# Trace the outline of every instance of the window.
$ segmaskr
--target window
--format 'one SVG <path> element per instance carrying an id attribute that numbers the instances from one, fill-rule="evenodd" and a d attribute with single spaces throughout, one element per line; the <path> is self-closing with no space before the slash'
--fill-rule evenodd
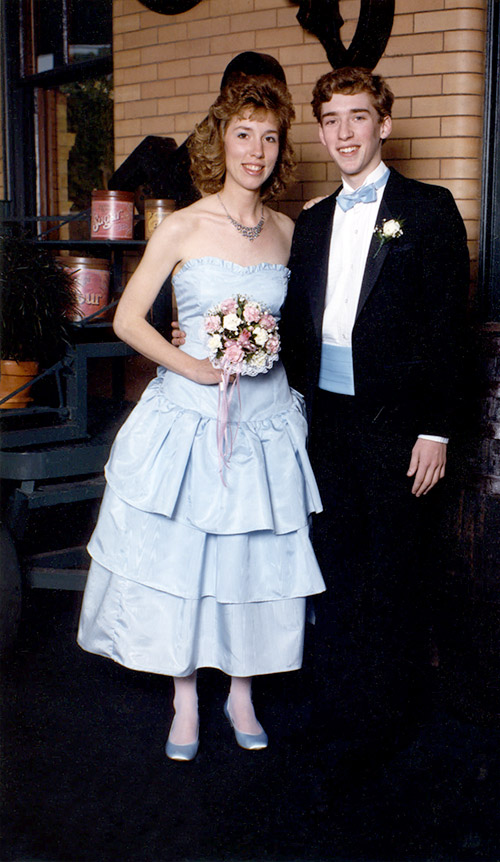
<path id="1" fill-rule="evenodd" d="M 39 74 L 77 62 L 86 61 L 111 54 L 112 28 L 112 0 L 33 0 L 29 2 L 23 1 L 21 10 L 22 44 L 22 75 Z"/>
<path id="2" fill-rule="evenodd" d="M 113 171 L 113 109 L 111 76 L 102 76 L 63 84 L 54 88 L 35 88 L 36 109 L 37 209 L 37 215 L 73 215 L 90 207 L 92 189 L 107 187 L 107 182 Z M 73 227 L 77 234 L 72 234 L 76 239 L 83 235 L 78 230 L 79 223 L 75 222 Z"/>
<path id="3" fill-rule="evenodd" d="M 5 63 L 6 131 L 4 151 L 6 190 L 11 215 L 37 217 L 74 214 L 89 207 L 92 188 L 106 188 L 108 177 L 113 173 L 112 28 L 112 0 L 13 0 L 3 6 L 3 42 L 7 58 Z M 41 230 L 54 226 L 49 220 L 41 223 Z M 66 227 L 60 238 L 68 238 Z M 57 232 L 51 232 L 51 238 L 57 238 Z"/>

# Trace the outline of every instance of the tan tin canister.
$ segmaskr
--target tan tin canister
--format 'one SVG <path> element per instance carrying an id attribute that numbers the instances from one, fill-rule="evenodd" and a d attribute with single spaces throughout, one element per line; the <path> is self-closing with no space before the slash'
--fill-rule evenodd
<path id="1" fill-rule="evenodd" d="M 57 261 L 73 276 L 73 282 L 76 288 L 78 301 L 78 311 L 73 319 L 78 320 L 88 317 L 98 312 L 107 305 L 109 297 L 109 264 L 107 260 L 95 258 L 75 256 L 60 256 Z"/>
<path id="2" fill-rule="evenodd" d="M 102 190 L 94 190 L 92 194 L 91 217 L 91 239 L 110 239 L 114 240 L 133 239 L 134 193 L 129 192 Z"/>
<path id="3" fill-rule="evenodd" d="M 144 205 L 145 227 L 145 239 L 149 239 L 155 229 L 165 217 L 172 213 L 175 209 L 175 199 L 146 199 Z"/>

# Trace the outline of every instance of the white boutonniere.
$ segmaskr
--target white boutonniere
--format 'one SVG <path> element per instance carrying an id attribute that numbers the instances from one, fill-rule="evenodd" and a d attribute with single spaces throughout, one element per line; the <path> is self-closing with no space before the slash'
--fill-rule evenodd
<path id="1" fill-rule="evenodd" d="M 386 220 L 383 220 L 381 226 L 377 225 L 374 230 L 374 233 L 377 237 L 379 241 L 379 245 L 374 257 L 379 253 L 384 244 L 392 240 L 397 239 L 403 235 L 403 225 L 404 223 L 402 219 L 390 219 Z"/>

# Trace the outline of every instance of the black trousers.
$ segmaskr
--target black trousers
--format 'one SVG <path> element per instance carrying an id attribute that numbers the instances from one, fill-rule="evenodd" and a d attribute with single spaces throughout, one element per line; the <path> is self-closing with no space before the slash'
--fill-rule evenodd
<path id="1" fill-rule="evenodd" d="M 355 398 L 317 390 L 310 441 L 310 453 L 325 511 L 314 519 L 312 538 L 328 591 L 315 600 L 317 622 L 313 636 L 313 663 L 316 670 L 315 689 L 319 697 L 316 712 L 324 733 L 359 737 L 388 732 L 413 716 L 427 674 L 429 629 L 427 615 L 431 602 L 432 584 L 441 563 L 429 543 L 428 518 L 433 525 L 439 516 L 439 490 L 435 487 L 428 496 L 417 498 L 410 493 L 413 480 L 406 476 L 416 435 L 413 431 L 402 433 L 390 411 L 379 412 L 376 406 L 361 403 Z"/>

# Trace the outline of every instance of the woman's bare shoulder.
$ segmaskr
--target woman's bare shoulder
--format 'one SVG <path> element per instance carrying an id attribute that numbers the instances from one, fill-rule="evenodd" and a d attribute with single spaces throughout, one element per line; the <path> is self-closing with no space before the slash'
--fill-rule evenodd
<path id="1" fill-rule="evenodd" d="M 163 246 L 166 242 L 180 244 L 185 238 L 193 235 L 199 228 L 203 226 L 203 222 L 212 211 L 212 208 L 208 202 L 208 199 L 201 199 L 186 207 L 175 211 L 169 215 L 158 225 L 149 241 L 149 245 L 159 247 Z"/>
<path id="2" fill-rule="evenodd" d="M 286 236 L 291 239 L 294 228 L 294 223 L 292 219 L 284 213 L 273 209 L 267 208 L 267 212 L 269 213 L 277 229 Z"/>

